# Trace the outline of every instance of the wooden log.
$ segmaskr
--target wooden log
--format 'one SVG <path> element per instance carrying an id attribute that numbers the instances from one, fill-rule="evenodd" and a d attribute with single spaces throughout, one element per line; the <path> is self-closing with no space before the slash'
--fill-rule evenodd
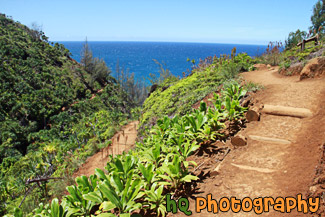
<path id="1" fill-rule="evenodd" d="M 231 140 L 232 145 L 235 146 L 243 146 L 247 145 L 247 138 L 244 136 L 239 134 L 239 135 L 234 136 Z"/>
<path id="2" fill-rule="evenodd" d="M 268 168 L 264 168 L 254 167 L 246 165 L 241 165 L 233 163 L 231 163 L 231 165 L 241 169 L 255 171 L 263 173 L 272 173 L 276 171 L 277 170 L 270 169 Z"/>
<path id="3" fill-rule="evenodd" d="M 302 108 L 289 107 L 283 106 L 265 105 L 262 111 L 262 113 L 264 113 L 274 115 L 285 116 L 289 116 L 293 117 L 304 118 L 310 117 L 314 114 L 308 109 Z"/>
<path id="4" fill-rule="evenodd" d="M 266 142 L 278 144 L 291 144 L 291 141 L 282 139 L 267 137 L 253 135 L 249 135 L 248 137 L 253 140 L 264 142 Z"/>
<path id="5" fill-rule="evenodd" d="M 259 121 L 260 117 L 260 115 L 259 108 L 255 107 L 253 107 L 249 109 L 246 114 L 246 118 L 248 122 L 257 121 Z"/>

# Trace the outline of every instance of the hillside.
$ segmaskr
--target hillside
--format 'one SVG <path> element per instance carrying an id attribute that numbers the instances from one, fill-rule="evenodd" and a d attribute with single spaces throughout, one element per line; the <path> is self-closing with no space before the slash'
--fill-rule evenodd
<path id="1" fill-rule="evenodd" d="M 14 203 L 14 207 L 22 201 L 25 191 L 25 183 L 27 179 L 33 179 L 37 177 L 50 177 L 55 171 L 59 177 L 66 169 L 72 174 L 74 169 L 90 155 L 97 151 L 98 147 L 107 146 L 107 141 L 127 118 L 131 118 L 131 109 L 135 104 L 120 87 L 114 78 L 110 76 L 109 69 L 98 60 L 90 60 L 98 68 L 87 68 L 70 58 L 70 52 L 62 45 L 49 43 L 43 32 L 33 30 L 1 14 L 0 19 L 0 57 L 1 61 L 0 68 L 0 129 L 1 133 L 0 144 L 0 215 Z M 26 206 L 32 207 L 42 201 L 47 201 L 49 195 L 46 183 L 43 190 L 35 190 Z M 72 153 L 77 150 L 79 154 L 68 157 L 68 153 Z M 68 160 L 74 162 L 69 164 Z"/>
<path id="2" fill-rule="evenodd" d="M 254 69 L 253 65 L 255 62 L 251 57 L 244 53 L 236 55 L 236 48 L 234 48 L 232 52 L 231 56 L 223 55 L 219 57 L 208 57 L 200 62 L 192 71 L 192 74 L 187 77 L 177 81 L 166 79 L 164 83 L 160 84 L 155 91 L 151 93 L 144 103 L 140 123 L 140 127 L 143 128 L 149 127 L 155 124 L 157 120 L 166 116 L 183 115 L 191 111 L 193 105 L 201 100 L 210 93 L 218 91 L 221 87 L 227 83 L 233 83 L 240 72 L 252 70 Z"/>
<path id="3" fill-rule="evenodd" d="M 135 80 L 134 75 L 117 66 L 116 79 L 111 76 L 111 71 L 102 59 L 94 58 L 86 40 L 80 63 L 72 59 L 68 50 L 62 45 L 49 42 L 47 37 L 36 27 L 29 28 L 0 13 L 0 132 L 0 216 L 9 217 L 95 217 L 128 217 L 213 216 L 258 216 L 302 216 L 307 215 L 324 216 L 325 127 L 325 109 L 324 32 L 320 26 L 307 34 L 297 31 L 283 48 L 282 42 L 271 42 L 263 55 L 253 58 L 244 53 L 237 53 L 234 47 L 229 55 L 208 57 L 197 64 L 192 60 L 192 71 L 182 78 L 177 78 L 160 64 L 160 78 L 150 74 L 151 88 Z M 319 11 L 323 13 L 325 0 L 319 1 Z M 305 44 L 305 39 L 311 36 L 317 40 Z M 301 49 L 296 47 L 296 42 L 303 40 Z M 300 200 L 307 201 L 305 205 L 298 204 Z"/>

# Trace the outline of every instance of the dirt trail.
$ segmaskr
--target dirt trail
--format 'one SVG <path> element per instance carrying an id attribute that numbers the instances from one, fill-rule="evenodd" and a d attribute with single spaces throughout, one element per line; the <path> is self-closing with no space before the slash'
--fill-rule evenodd
<path id="1" fill-rule="evenodd" d="M 122 129 L 113 136 L 111 140 L 113 142 L 108 147 L 100 150 L 99 152 L 92 156 L 88 158 L 84 164 L 79 168 L 79 170 L 74 173 L 73 177 L 84 175 L 88 176 L 94 174 L 95 169 L 98 168 L 103 170 L 106 165 L 108 160 L 108 156 L 111 155 L 122 154 L 124 150 L 125 151 L 129 150 L 130 148 L 134 146 L 136 138 L 137 138 L 137 131 L 138 121 L 134 121 L 122 127 Z"/>
<path id="2" fill-rule="evenodd" d="M 277 139 L 288 140 L 289 144 L 266 141 L 258 141 L 248 138 L 248 145 L 244 147 L 233 149 L 227 156 L 222 164 L 218 175 L 206 179 L 197 185 L 199 193 L 193 195 L 194 197 L 201 196 L 205 197 L 211 192 L 213 199 L 219 200 L 223 197 L 230 197 L 234 196 L 241 199 L 245 197 L 249 197 L 253 198 L 270 196 L 277 197 L 295 196 L 300 193 L 305 194 L 314 176 L 317 163 L 319 156 L 319 145 L 325 141 L 325 102 L 324 98 L 325 94 L 325 79 L 321 78 L 299 81 L 299 76 L 286 77 L 282 76 L 277 73 L 277 67 L 273 70 L 261 70 L 243 73 L 244 80 L 258 83 L 264 85 L 265 89 L 256 95 L 257 99 L 263 104 L 276 105 L 308 109 L 312 111 L 313 116 L 309 118 L 300 118 L 262 114 L 260 122 L 250 122 L 243 133 L 248 137 L 252 135 L 273 138 Z M 195 201 L 190 199 L 191 204 L 190 208 L 195 216 L 258 216 L 253 212 L 246 212 L 232 213 L 231 211 L 217 214 L 209 213 L 205 210 L 200 213 L 195 213 Z M 284 214 L 272 212 L 262 214 L 262 216 L 311 216 L 293 212 L 289 214 Z M 176 216 L 185 216 L 179 212 Z"/>

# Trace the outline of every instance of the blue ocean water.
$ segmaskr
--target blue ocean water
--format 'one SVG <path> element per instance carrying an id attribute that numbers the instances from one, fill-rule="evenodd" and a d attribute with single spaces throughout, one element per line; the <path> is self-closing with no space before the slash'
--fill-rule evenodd
<path id="1" fill-rule="evenodd" d="M 220 54 L 230 54 L 233 47 L 236 47 L 238 53 L 245 52 L 251 56 L 255 56 L 264 52 L 267 46 L 263 45 L 251 45 L 229 44 L 196 43 L 154 42 L 98 42 L 100 41 L 92 42 L 88 42 L 88 43 L 94 55 L 92 56 L 104 59 L 106 63 L 112 70 L 114 77 L 117 61 L 119 61 L 119 66 L 129 70 L 130 73 L 134 72 L 136 78 L 145 78 L 149 76 L 149 73 L 153 73 L 157 74 L 159 71 L 159 66 L 152 60 L 155 59 L 161 63 L 164 63 L 171 73 L 177 76 L 182 76 L 183 72 L 187 72 L 187 70 L 191 68 L 191 63 L 186 61 L 189 59 L 195 59 L 196 63 L 198 63 L 199 59 L 203 59 L 209 56 L 220 56 Z M 80 63 L 82 49 L 84 42 L 77 41 L 75 42 L 70 41 L 58 42 L 61 43 L 72 53 L 72 57 Z"/>

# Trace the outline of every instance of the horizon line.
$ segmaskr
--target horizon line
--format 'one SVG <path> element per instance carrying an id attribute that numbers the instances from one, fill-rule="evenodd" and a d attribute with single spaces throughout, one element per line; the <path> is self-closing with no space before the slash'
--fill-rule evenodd
<path id="1" fill-rule="evenodd" d="M 242 43 L 244 44 L 238 43 L 230 43 L 212 42 L 193 42 L 183 41 L 185 42 L 177 41 L 140 41 L 124 40 L 120 41 L 116 40 L 87 40 L 87 42 L 148 42 L 148 43 L 152 42 L 157 43 L 189 43 L 206 44 L 219 44 L 236 45 L 243 45 L 260 46 L 267 46 L 267 44 L 252 44 Z M 52 40 L 54 41 L 49 40 L 49 42 L 85 42 L 85 40 Z"/>

